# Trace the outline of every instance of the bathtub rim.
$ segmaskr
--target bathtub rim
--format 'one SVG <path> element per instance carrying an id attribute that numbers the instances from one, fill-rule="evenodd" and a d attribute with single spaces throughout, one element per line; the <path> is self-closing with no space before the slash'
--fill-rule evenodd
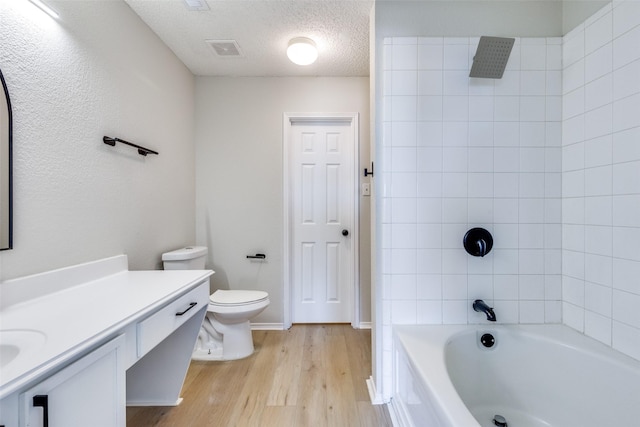
<path id="1" fill-rule="evenodd" d="M 446 345 L 460 335 L 472 334 L 478 331 L 487 332 L 503 330 L 508 333 L 516 333 L 526 336 L 532 336 L 536 339 L 549 342 L 581 352 L 588 353 L 590 357 L 605 358 L 607 362 L 632 370 L 640 366 L 640 361 L 625 354 L 603 343 L 585 335 L 563 324 L 464 324 L 460 325 L 393 325 L 393 345 L 401 345 L 403 353 L 415 372 L 419 374 L 422 382 L 434 398 L 440 416 L 444 416 L 451 426 L 480 426 L 459 395 L 449 376 L 446 359 Z M 423 361 L 429 359 L 429 364 Z"/>

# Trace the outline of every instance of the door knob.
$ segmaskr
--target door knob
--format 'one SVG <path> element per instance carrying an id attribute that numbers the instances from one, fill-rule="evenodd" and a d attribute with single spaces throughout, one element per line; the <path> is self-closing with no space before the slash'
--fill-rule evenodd
<path id="1" fill-rule="evenodd" d="M 349 235 L 349 231 L 347 229 L 343 229 L 342 231 L 342 235 L 346 237 L 347 236 Z"/>

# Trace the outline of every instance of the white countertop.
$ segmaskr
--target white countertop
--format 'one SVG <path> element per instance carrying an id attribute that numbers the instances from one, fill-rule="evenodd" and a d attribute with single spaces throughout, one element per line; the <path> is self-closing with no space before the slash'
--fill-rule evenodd
<path id="1" fill-rule="evenodd" d="M 125 270 L 3 308 L 0 312 L 0 330 L 33 330 L 42 332 L 46 337 L 46 342 L 39 350 L 20 355 L 4 367 L 0 373 L 0 399 L 12 393 L 62 362 L 73 359 L 86 350 L 118 334 L 129 324 L 143 318 L 172 300 L 196 287 L 214 273 L 209 270 L 136 271 Z"/>

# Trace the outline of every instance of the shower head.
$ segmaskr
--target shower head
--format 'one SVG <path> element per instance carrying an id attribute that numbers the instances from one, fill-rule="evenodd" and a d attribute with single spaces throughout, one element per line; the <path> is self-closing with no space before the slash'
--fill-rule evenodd
<path id="1" fill-rule="evenodd" d="M 498 79 L 502 77 L 514 43 L 516 39 L 512 38 L 493 37 L 483 36 L 480 39 L 470 72 L 469 77 L 486 78 L 491 78 Z"/>

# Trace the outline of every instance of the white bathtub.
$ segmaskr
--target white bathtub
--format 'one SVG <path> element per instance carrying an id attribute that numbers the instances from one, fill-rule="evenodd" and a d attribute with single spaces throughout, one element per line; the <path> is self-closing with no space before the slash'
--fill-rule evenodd
<path id="1" fill-rule="evenodd" d="M 394 378 L 392 406 L 398 424 L 405 426 L 495 427 L 493 420 L 495 415 L 503 416 L 510 427 L 640 427 L 640 362 L 624 355 L 563 325 L 444 325 L 440 326 L 394 326 Z M 495 338 L 494 347 L 486 348 L 480 342 L 480 336 L 490 332 Z"/>

